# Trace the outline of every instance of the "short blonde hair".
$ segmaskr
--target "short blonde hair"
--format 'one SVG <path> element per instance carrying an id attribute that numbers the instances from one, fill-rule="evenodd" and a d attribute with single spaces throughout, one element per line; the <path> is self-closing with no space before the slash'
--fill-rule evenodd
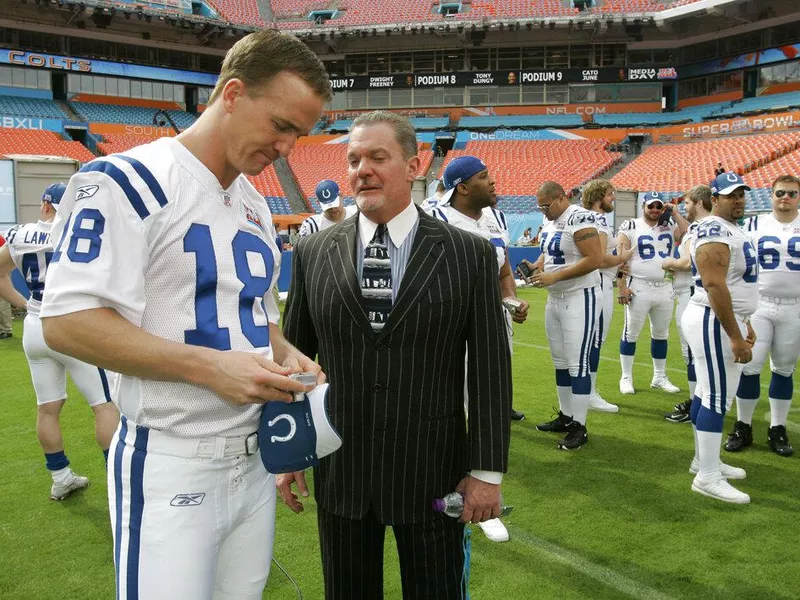
<path id="1" fill-rule="evenodd" d="M 597 203 L 602 201 L 609 192 L 615 190 L 614 186 L 608 180 L 600 179 L 596 179 L 589 182 L 584 186 L 582 194 L 582 203 L 584 208 L 589 209 Z"/>

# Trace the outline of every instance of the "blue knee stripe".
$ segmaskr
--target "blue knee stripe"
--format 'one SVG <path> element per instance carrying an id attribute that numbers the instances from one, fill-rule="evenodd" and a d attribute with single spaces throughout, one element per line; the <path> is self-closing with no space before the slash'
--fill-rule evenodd
<path id="1" fill-rule="evenodd" d="M 695 382 L 697 381 L 695 368 L 694 364 L 689 364 L 687 367 L 687 378 L 689 382 Z"/>
<path id="2" fill-rule="evenodd" d="M 698 431 L 720 433 L 723 431 L 724 413 L 718 413 L 701 405 L 699 409 L 696 421 L 696 427 Z"/>
<path id="3" fill-rule="evenodd" d="M 666 359 L 667 357 L 668 344 L 667 340 L 663 340 L 651 339 L 651 354 L 652 358 L 657 359 Z"/>
<path id="4" fill-rule="evenodd" d="M 620 354 L 623 355 L 631 356 L 635 355 L 636 347 L 636 342 L 629 342 L 622 340 L 620 343 Z"/>
<path id="5" fill-rule="evenodd" d="M 572 386 L 572 390 L 573 394 L 582 395 L 587 395 L 591 393 L 591 378 L 587 375 L 582 376 L 573 377 L 571 382 Z"/>
<path id="6" fill-rule="evenodd" d="M 572 378 L 570 375 L 569 370 L 565 369 L 556 369 L 555 373 L 556 383 L 557 387 L 571 387 L 572 383 Z"/>
<path id="7" fill-rule="evenodd" d="M 737 397 L 748 400 L 757 400 L 760 395 L 760 374 L 748 375 L 742 374 L 740 380 L 737 392 Z M 770 396 L 772 392 L 770 388 Z M 791 388 L 790 390 L 790 397 L 791 395 Z"/>
<path id="8" fill-rule="evenodd" d="M 786 377 L 774 372 L 773 371 L 769 389 L 769 397 L 774 399 L 783 400 L 791 400 L 793 391 L 793 377 L 791 376 Z"/>
<path id="9" fill-rule="evenodd" d="M 599 367 L 600 353 L 600 347 L 596 346 L 591 349 L 590 356 L 590 373 L 597 373 Z"/>
<path id="10" fill-rule="evenodd" d="M 698 413 L 702 404 L 701 399 L 697 396 L 693 396 L 691 405 L 690 406 L 690 418 L 692 423 L 696 425 Z"/>

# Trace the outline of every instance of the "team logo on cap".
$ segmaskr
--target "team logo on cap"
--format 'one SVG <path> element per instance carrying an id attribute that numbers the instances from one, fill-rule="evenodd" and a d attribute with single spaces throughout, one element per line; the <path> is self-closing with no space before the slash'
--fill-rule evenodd
<path id="1" fill-rule="evenodd" d="M 295 419 L 291 415 L 283 413 L 268 421 L 268 426 L 271 428 L 281 421 L 287 421 L 289 424 L 289 431 L 287 435 L 279 436 L 281 435 L 272 435 L 270 438 L 271 443 L 280 442 L 286 442 L 291 440 L 296 434 L 297 427 Z"/>

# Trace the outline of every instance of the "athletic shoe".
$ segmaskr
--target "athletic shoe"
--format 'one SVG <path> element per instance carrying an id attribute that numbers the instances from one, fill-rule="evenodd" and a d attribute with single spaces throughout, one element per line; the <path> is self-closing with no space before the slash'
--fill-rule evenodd
<path id="1" fill-rule="evenodd" d="M 0 333 L 0 339 L 8 339 L 13 337 L 13 335 L 12 333 L 4 332 L 2 333 Z"/>
<path id="2" fill-rule="evenodd" d="M 525 419 L 525 415 L 523 412 L 515 410 L 512 407 L 511 412 L 511 420 L 516 421 L 521 421 Z"/>
<path id="3" fill-rule="evenodd" d="M 608 402 L 604 399 L 597 393 L 596 393 L 590 397 L 589 404 L 589 409 L 601 412 L 615 413 L 619 411 L 619 407 L 616 405 Z"/>
<path id="4" fill-rule="evenodd" d="M 688 400 L 674 405 L 674 411 L 666 415 L 665 414 L 665 419 L 671 422 L 675 423 L 690 422 L 691 418 L 690 413 L 692 400 Z"/>
<path id="5" fill-rule="evenodd" d="M 507 529 L 499 518 L 494 518 L 478 524 L 488 539 L 495 542 L 504 542 L 509 540 L 509 534 Z"/>
<path id="6" fill-rule="evenodd" d="M 558 443 L 558 449 L 563 450 L 572 450 L 577 449 L 588 443 L 588 436 L 586 427 L 575 421 L 573 421 L 570 426 L 569 430 L 566 437 Z"/>
<path id="7" fill-rule="evenodd" d="M 729 452 L 735 452 L 740 451 L 747 446 L 751 446 L 753 441 L 752 432 L 752 426 L 740 421 L 736 421 L 733 430 L 729 435 L 724 445 L 724 449 Z"/>
<path id="8" fill-rule="evenodd" d="M 88 477 L 79 476 L 71 472 L 69 478 L 63 483 L 59 483 L 53 482 L 51 489 L 50 499 L 58 501 L 63 500 L 76 491 L 87 488 L 90 484 Z"/>
<path id="9" fill-rule="evenodd" d="M 634 387 L 631 379 L 623 376 L 620 380 L 619 385 L 619 389 L 621 394 L 631 395 L 635 393 Z"/>
<path id="10" fill-rule="evenodd" d="M 653 379 L 651 383 L 651 388 L 660 389 L 666 392 L 671 393 L 679 393 L 681 389 L 670 382 L 666 375 L 664 375 Z"/>
<path id="11" fill-rule="evenodd" d="M 699 475 L 694 478 L 691 488 L 694 491 L 703 495 L 726 502 L 738 504 L 750 504 L 750 499 L 749 495 L 736 489 L 727 482 L 719 471 L 709 476 L 701 478 Z"/>
<path id="12" fill-rule="evenodd" d="M 746 478 L 746 472 L 744 469 L 736 467 L 720 462 L 719 465 L 721 475 L 726 479 L 732 479 L 741 480 Z M 699 472 L 699 461 L 694 457 L 690 466 L 689 473 L 695 475 Z"/>
<path id="13" fill-rule="evenodd" d="M 569 430 L 569 428 L 573 421 L 572 417 L 564 415 L 559 409 L 556 419 L 536 425 L 537 430 L 549 432 L 565 432 Z"/>
<path id="14" fill-rule="evenodd" d="M 773 451 L 778 454 L 785 457 L 789 457 L 793 455 L 793 449 L 788 440 L 785 426 L 781 425 L 778 426 L 770 427 L 768 431 L 768 444 Z"/>

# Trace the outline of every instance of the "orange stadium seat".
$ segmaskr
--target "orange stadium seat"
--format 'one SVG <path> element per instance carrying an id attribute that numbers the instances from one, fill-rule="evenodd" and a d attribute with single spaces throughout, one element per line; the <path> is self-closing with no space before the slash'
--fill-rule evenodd
<path id="1" fill-rule="evenodd" d="M 84 146 L 79 142 L 65 140 L 52 131 L 0 128 L 0 155 L 19 154 L 68 157 L 84 163 L 92 160 L 96 157 Z"/>
<path id="2" fill-rule="evenodd" d="M 258 7 L 258 0 L 207 0 L 205 1 L 225 19 L 233 23 L 248 25 L 259 28 L 268 28 L 269 24 L 262 20 Z"/>
<path id="3" fill-rule="evenodd" d="M 543 181 L 555 180 L 568 190 L 600 175 L 621 159 L 622 154 L 606 151 L 606 140 L 580 140 L 538 141 L 491 141 L 469 142 L 464 150 L 456 150 L 449 152 L 440 174 L 454 157 L 464 155 L 477 156 L 485 162 L 496 182 L 496 192 L 498 196 L 534 196 Z"/>
<path id="4" fill-rule="evenodd" d="M 720 161 L 726 170 L 744 174 L 777 158 L 787 152 L 795 149 L 800 141 L 800 132 L 785 133 L 707 140 L 688 143 L 659 145 L 650 147 L 612 178 L 612 183 L 619 188 L 626 188 L 640 190 L 683 191 L 699 183 L 707 183 L 712 179 L 714 170 Z"/>
<path id="5" fill-rule="evenodd" d="M 800 172 L 800 149 L 792 151 L 773 161 L 769 162 L 745 175 L 743 177 L 746 183 L 753 188 L 771 188 L 773 181 L 778 177 L 784 175 L 790 175 L 797 176 Z"/>

